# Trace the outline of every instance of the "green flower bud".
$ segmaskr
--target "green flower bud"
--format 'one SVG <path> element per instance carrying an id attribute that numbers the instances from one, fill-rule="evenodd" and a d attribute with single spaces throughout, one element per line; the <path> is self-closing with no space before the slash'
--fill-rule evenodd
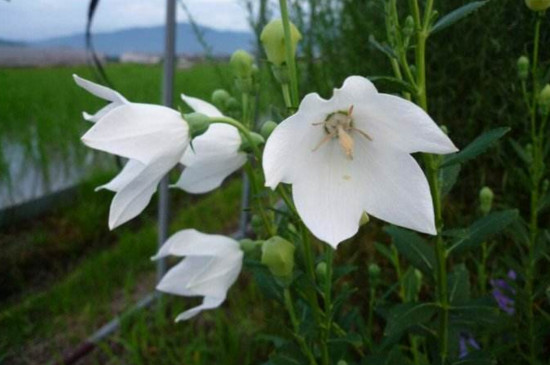
<path id="1" fill-rule="evenodd" d="M 266 265 L 274 276 L 281 278 L 289 278 L 292 274 L 294 266 L 294 256 L 295 246 L 291 243 L 283 238 L 278 236 L 274 236 L 262 244 L 262 255 L 261 260 L 262 264 Z"/>
<path id="2" fill-rule="evenodd" d="M 277 126 L 277 123 L 273 121 L 267 121 L 265 122 L 264 122 L 261 128 L 260 133 L 265 139 L 269 138 L 269 137 L 273 131 Z"/>
<path id="3" fill-rule="evenodd" d="M 494 197 L 494 193 L 493 192 L 489 187 L 486 186 L 481 189 L 479 194 L 480 204 L 480 209 L 483 214 L 488 214 L 491 210 Z"/>
<path id="4" fill-rule="evenodd" d="M 363 212 L 363 213 L 360 219 L 359 225 L 362 226 L 366 225 L 370 220 L 370 218 L 366 212 Z"/>
<path id="5" fill-rule="evenodd" d="M 326 262 L 321 262 L 317 264 L 316 269 L 316 273 L 318 280 L 322 282 L 323 281 L 325 280 L 327 272 L 327 266 Z"/>
<path id="6" fill-rule="evenodd" d="M 523 81 L 527 79 L 529 74 L 530 61 L 529 61 L 528 57 L 524 56 L 522 56 L 518 58 L 517 65 L 518 76 L 520 80 L 524 80 Z"/>
<path id="7" fill-rule="evenodd" d="M 410 14 L 405 20 L 405 22 L 403 28 L 403 35 L 404 33 L 405 37 L 409 37 L 413 34 L 414 30 L 414 26 L 415 26 L 413 17 Z"/>
<path id="8" fill-rule="evenodd" d="M 225 107 L 226 110 L 233 111 L 240 110 L 240 104 L 237 99 L 233 98 L 235 97 L 230 97 L 230 98 L 226 100 Z"/>
<path id="9" fill-rule="evenodd" d="M 225 109 L 226 104 L 227 102 L 231 97 L 231 96 L 226 90 L 222 89 L 217 89 L 212 93 L 211 100 L 214 105 L 220 109 Z"/>
<path id="10" fill-rule="evenodd" d="M 196 113 L 190 113 L 183 116 L 184 120 L 188 123 L 189 127 L 189 133 L 192 139 L 197 137 L 205 133 L 208 128 L 210 124 L 210 118 L 204 114 Z"/>
<path id="11" fill-rule="evenodd" d="M 549 8 L 550 6 L 550 0 L 525 0 L 525 3 L 528 8 L 534 11 L 543 11 Z"/>
<path id="12" fill-rule="evenodd" d="M 261 217 L 258 215 L 256 214 L 252 216 L 250 222 L 252 228 L 255 233 L 259 233 L 261 230 L 263 226 L 263 221 Z"/>
<path id="13" fill-rule="evenodd" d="M 253 70 L 253 65 L 254 61 L 252 56 L 247 52 L 243 50 L 236 50 L 232 55 L 230 59 L 230 66 L 232 70 L 235 77 L 238 78 L 251 78 Z"/>
<path id="14" fill-rule="evenodd" d="M 550 84 L 546 84 L 542 90 L 539 95 L 539 106 L 541 114 L 545 116 L 549 114 L 550 108 Z"/>
<path id="15" fill-rule="evenodd" d="M 243 252 L 248 253 L 250 253 L 263 244 L 263 241 L 255 241 L 251 239 L 245 238 L 247 239 L 243 239 L 239 242 L 241 248 Z"/>
<path id="16" fill-rule="evenodd" d="M 250 153 L 254 152 L 253 151 L 253 147 L 251 145 L 251 141 L 247 138 L 241 135 L 241 139 L 242 141 L 240 149 L 245 152 Z M 262 135 L 259 134 L 254 132 L 250 132 L 250 136 L 252 137 L 252 141 L 257 148 L 258 146 L 258 148 L 265 143 L 265 140 Z"/>
<path id="17" fill-rule="evenodd" d="M 368 267 L 369 278 L 371 282 L 377 282 L 380 276 L 381 270 L 379 266 L 375 263 L 371 263 Z"/>
<path id="18" fill-rule="evenodd" d="M 286 62 L 286 56 L 287 58 L 283 23 L 281 19 L 275 19 L 266 25 L 262 31 L 260 37 L 263 46 L 268 59 L 273 65 L 280 66 Z M 294 24 L 290 23 L 291 46 L 293 54 L 290 56 L 295 57 L 296 48 L 298 43 L 302 37 L 300 33 Z"/>

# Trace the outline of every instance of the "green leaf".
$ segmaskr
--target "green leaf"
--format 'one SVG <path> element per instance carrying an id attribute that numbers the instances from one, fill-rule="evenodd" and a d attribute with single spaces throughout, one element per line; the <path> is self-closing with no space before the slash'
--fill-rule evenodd
<path id="1" fill-rule="evenodd" d="M 406 92 L 415 93 L 416 91 L 413 85 L 407 82 L 394 77 L 386 76 L 369 76 L 368 79 L 374 83 L 376 83 L 379 81 L 388 85 L 400 92 Z"/>
<path id="2" fill-rule="evenodd" d="M 464 5 L 452 11 L 441 18 L 431 29 L 430 33 L 434 34 L 452 25 L 458 21 L 466 17 L 484 5 L 489 1 L 485 0 L 486 1 L 475 1 Z"/>
<path id="3" fill-rule="evenodd" d="M 383 44 L 379 43 L 373 35 L 369 35 L 369 43 L 373 46 L 378 50 L 383 53 L 391 59 L 393 58 L 397 58 L 397 56 L 391 47 L 390 48 L 387 44 Z"/>
<path id="4" fill-rule="evenodd" d="M 439 177 L 441 189 L 441 193 L 443 197 L 447 195 L 451 190 L 454 186 L 458 178 L 459 174 L 461 170 L 461 164 L 456 164 L 440 169 L 439 173 Z"/>
<path id="5" fill-rule="evenodd" d="M 441 167 L 445 167 L 456 164 L 465 162 L 479 155 L 489 148 L 492 144 L 498 140 L 503 136 L 510 131 L 510 127 L 500 127 L 502 128 L 497 128 L 484 133 L 478 137 L 466 147 L 460 151 L 454 154 L 448 156 L 444 161 Z"/>
<path id="6" fill-rule="evenodd" d="M 538 208 L 538 212 L 539 214 L 543 212 L 547 209 L 550 208 L 550 193 L 547 193 L 545 197 L 544 197 L 539 201 Z"/>
<path id="7" fill-rule="evenodd" d="M 374 245 L 377 251 L 389 261 L 395 265 L 395 261 L 394 256 L 390 248 L 383 244 L 378 242 L 375 242 Z"/>
<path id="8" fill-rule="evenodd" d="M 384 229 L 393 239 L 395 246 L 400 253 L 414 266 L 430 277 L 433 277 L 432 274 L 436 264 L 435 254 L 431 246 L 417 234 L 407 230 L 393 226 L 389 226 Z"/>
<path id="9" fill-rule="evenodd" d="M 387 323 L 384 334 L 389 337 L 400 334 L 411 327 L 428 322 L 433 317 L 439 307 L 434 303 L 402 303 L 392 307 L 387 319 Z"/>
<path id="10" fill-rule="evenodd" d="M 506 228 L 518 218 L 518 210 L 507 210 L 489 214 L 475 222 L 471 226 L 465 230 L 460 230 L 459 238 L 454 241 L 447 251 L 447 255 L 454 251 L 460 251 L 477 246 L 488 239 L 492 235 L 498 233 Z M 445 235 L 453 235 L 453 231 L 449 231 Z"/>
<path id="11" fill-rule="evenodd" d="M 455 267 L 453 271 L 449 276 L 449 286 L 448 290 L 449 300 L 451 304 L 456 305 L 460 305 L 466 303 L 470 300 L 470 289 L 469 274 L 468 270 L 464 264 L 460 264 Z"/>

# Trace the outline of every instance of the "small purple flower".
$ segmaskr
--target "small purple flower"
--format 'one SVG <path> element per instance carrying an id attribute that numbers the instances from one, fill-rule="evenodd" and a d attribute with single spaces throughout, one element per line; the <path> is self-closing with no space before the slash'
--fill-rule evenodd
<path id="1" fill-rule="evenodd" d="M 459 339 L 459 359 L 463 359 L 464 358 L 469 354 L 469 350 L 475 349 L 476 350 L 480 350 L 480 346 L 474 338 L 468 333 L 461 333 Z"/>
<path id="2" fill-rule="evenodd" d="M 510 281 L 515 281 L 517 277 L 515 271 L 511 270 L 507 273 L 508 280 L 504 279 L 491 279 L 490 282 L 493 288 L 492 292 L 493 296 L 497 303 L 500 309 L 504 311 L 509 315 L 513 315 L 515 312 L 515 308 L 514 306 L 515 302 L 513 298 L 512 298 L 516 293 L 515 289 L 507 282 Z"/>

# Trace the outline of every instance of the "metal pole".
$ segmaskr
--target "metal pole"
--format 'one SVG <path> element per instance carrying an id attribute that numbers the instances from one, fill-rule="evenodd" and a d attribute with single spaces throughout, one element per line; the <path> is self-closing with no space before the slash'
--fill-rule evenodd
<path id="1" fill-rule="evenodd" d="M 175 62 L 176 18 L 176 0 L 167 0 L 166 5 L 165 43 L 163 79 L 162 102 L 165 106 L 173 107 L 173 98 Z M 169 216 L 169 199 L 168 176 L 165 176 L 160 183 L 159 188 L 158 225 L 158 243 L 159 249 L 164 243 L 168 239 Z M 157 277 L 159 281 L 166 271 L 166 262 L 163 258 L 157 261 Z"/>

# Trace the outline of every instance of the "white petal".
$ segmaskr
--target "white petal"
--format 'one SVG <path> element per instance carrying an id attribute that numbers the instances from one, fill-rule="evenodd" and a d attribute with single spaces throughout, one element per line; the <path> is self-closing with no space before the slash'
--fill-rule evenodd
<path id="1" fill-rule="evenodd" d="M 153 105 L 132 103 L 121 106 L 109 112 L 90 129 L 82 138 L 83 142 L 90 147 L 131 159 L 134 159 L 146 164 L 164 154 L 177 154 L 181 155 L 187 146 L 189 140 L 187 123 L 182 119 L 179 113 L 169 108 Z"/>
<path id="2" fill-rule="evenodd" d="M 204 297 L 202 304 L 198 306 L 181 313 L 176 317 L 175 321 L 177 322 L 187 320 L 195 316 L 204 310 L 213 309 L 218 307 L 225 301 L 225 297 L 221 298 L 211 297 Z"/>
<path id="3" fill-rule="evenodd" d="M 313 93 L 306 96 L 301 103 L 297 113 L 285 120 L 277 126 L 266 142 L 263 155 L 263 168 L 266 180 L 265 185 L 274 189 L 280 182 L 291 183 L 294 175 L 307 166 L 304 162 L 319 142 L 326 136 L 322 125 L 318 125 L 314 126 L 313 123 L 323 122 L 326 118 L 327 114 L 334 111 L 329 102 L 319 97 L 319 95 Z"/>
<path id="4" fill-rule="evenodd" d="M 432 202 L 428 183 L 416 161 L 409 155 L 400 151 L 385 148 L 368 141 L 360 136 L 355 136 L 354 160 L 350 160 L 346 158 L 337 141 L 333 140 L 309 156 L 307 163 L 308 168 L 303 168 L 301 173 L 293 177 L 293 195 L 298 213 L 310 231 L 317 237 L 335 247 L 342 241 L 355 235 L 358 230 L 360 219 L 364 211 L 388 222 L 427 233 L 435 233 Z"/>
<path id="5" fill-rule="evenodd" d="M 173 157 L 160 157 L 157 161 L 153 161 L 148 165 L 130 181 L 127 181 L 125 185 L 117 192 L 111 203 L 109 218 L 109 228 L 113 229 L 137 216 L 146 208 L 160 181 L 168 172 L 172 168 L 177 164 L 178 159 Z M 124 176 L 125 179 L 130 176 Z"/>
<path id="6" fill-rule="evenodd" d="M 138 161 L 134 160 L 129 160 L 125 165 L 123 169 L 108 183 L 98 187 L 95 190 L 97 191 L 102 189 L 106 189 L 115 192 L 119 191 L 138 176 L 146 167 L 146 166 Z"/>
<path id="7" fill-rule="evenodd" d="M 98 97 L 108 101 L 114 102 L 127 103 L 128 101 L 119 93 L 109 88 L 89 81 L 82 78 L 75 74 L 73 74 L 73 78 L 78 85 L 92 94 Z"/>
<path id="8" fill-rule="evenodd" d="M 95 113 L 95 114 L 91 115 L 83 111 L 83 115 L 84 119 L 93 123 L 97 122 L 99 120 L 112 110 L 124 104 L 112 103 L 110 103 Z"/>
<path id="9" fill-rule="evenodd" d="M 207 132 L 193 140 L 193 149 L 189 148 L 186 151 L 181 161 L 186 167 L 177 183 L 174 186 L 193 194 L 205 193 L 213 190 L 217 188 L 222 184 L 223 180 L 246 163 L 246 154 L 239 151 L 241 143 L 241 138 L 236 128 L 225 124 L 212 124 L 207 131 Z"/>
<path id="10" fill-rule="evenodd" d="M 344 82 L 340 89 L 334 89 L 333 96 L 330 100 L 334 107 L 333 111 L 340 110 L 348 110 L 351 105 L 355 105 L 363 103 L 367 100 L 377 95 L 378 91 L 371 81 L 364 77 L 358 76 L 349 76 Z"/>
<path id="11" fill-rule="evenodd" d="M 190 106 L 195 112 L 203 114 L 209 117 L 222 117 L 223 115 L 215 106 L 203 100 L 183 94 L 181 94 L 182 100 Z"/>
<path id="12" fill-rule="evenodd" d="M 171 236 L 163 245 L 159 251 L 152 259 L 158 259 L 169 255 L 180 256 L 217 256 L 229 249 L 236 251 L 240 251 L 238 242 L 231 238 L 221 235 L 204 234 L 194 229 L 187 229 L 178 232 Z"/>
<path id="13" fill-rule="evenodd" d="M 421 152 L 444 154 L 455 152 L 458 150 L 447 136 L 423 109 L 408 100 L 388 94 L 378 94 L 365 97 L 365 102 L 354 105 L 353 115 L 357 127 L 367 133 L 374 139 L 395 148 L 408 153 Z"/>

